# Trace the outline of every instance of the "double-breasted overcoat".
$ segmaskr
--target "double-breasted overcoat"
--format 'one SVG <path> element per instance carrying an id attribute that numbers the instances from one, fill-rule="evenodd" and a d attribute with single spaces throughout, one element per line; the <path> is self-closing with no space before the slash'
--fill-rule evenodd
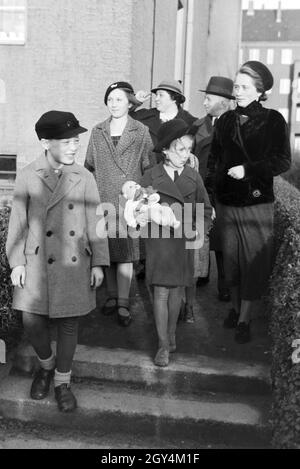
<path id="1" fill-rule="evenodd" d="M 202 179 L 196 171 L 188 166 L 186 166 L 175 182 L 169 176 L 164 168 L 163 163 L 161 163 L 146 171 L 141 182 L 142 186 L 146 187 L 151 185 L 160 195 L 160 203 L 170 206 L 177 203 L 177 215 L 181 218 L 182 223 L 178 230 L 169 231 L 170 236 L 164 237 L 167 234 L 164 227 L 155 228 L 155 223 L 152 222 L 154 230 L 151 233 L 149 226 L 146 241 L 146 272 L 147 280 L 150 285 L 157 285 L 170 287 L 179 286 L 187 286 L 192 285 L 194 274 L 194 249 L 187 249 L 189 238 L 186 228 L 189 223 L 192 228 L 200 233 L 204 222 L 204 233 L 208 231 L 211 221 L 211 205 L 205 188 Z M 197 219 L 196 214 L 196 204 L 204 203 L 204 218 Z M 155 238 L 153 233 L 158 234 Z M 186 219 L 183 213 L 186 212 Z"/>
<path id="2" fill-rule="evenodd" d="M 27 272 L 24 289 L 14 288 L 13 308 L 54 318 L 78 316 L 86 314 L 95 308 L 95 292 L 90 285 L 91 266 L 109 266 L 109 256 L 107 238 L 97 236 L 105 234 L 97 226 L 101 215 L 95 215 L 100 202 L 95 179 L 85 168 L 76 164 L 63 166 L 60 178 L 56 176 L 44 154 L 19 172 L 17 178 L 6 246 L 8 258 L 11 268 L 24 264 Z"/>
<path id="3" fill-rule="evenodd" d="M 148 128 L 141 123 L 128 116 L 128 121 L 120 139 L 116 147 L 114 145 L 110 135 L 110 118 L 95 126 L 92 131 L 87 151 L 85 165 L 95 176 L 96 181 L 102 204 L 113 204 L 111 208 L 107 205 L 104 208 L 107 213 L 106 217 L 108 224 L 110 258 L 112 262 L 130 262 L 139 259 L 139 240 L 134 240 L 127 237 L 127 227 L 122 216 L 119 219 L 121 199 L 120 199 L 122 186 L 126 181 L 131 180 L 139 183 L 145 168 L 149 165 L 149 155 L 151 154 L 153 146 Z"/>

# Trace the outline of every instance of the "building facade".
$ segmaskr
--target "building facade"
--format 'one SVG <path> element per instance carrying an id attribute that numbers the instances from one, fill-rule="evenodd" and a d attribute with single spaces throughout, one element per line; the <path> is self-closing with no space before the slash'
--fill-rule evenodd
<path id="1" fill-rule="evenodd" d="M 284 117 L 289 125 L 290 131 L 292 148 L 296 151 L 300 151 L 300 72 L 299 68 L 300 54 L 300 10 L 282 10 L 279 2 L 277 10 L 254 10 L 249 1 L 250 6 L 248 10 L 243 10 L 242 31 L 242 40 L 239 63 L 243 63 L 247 60 L 260 60 L 268 66 L 274 75 L 274 86 L 269 96 L 266 106 L 272 108 L 277 109 Z"/>
<path id="2" fill-rule="evenodd" d="M 72 111 L 89 130 L 108 115 L 103 99 L 107 86 L 115 80 L 125 80 L 131 82 L 135 90 L 142 89 L 149 90 L 165 78 L 175 78 L 182 81 L 187 99 L 185 106 L 189 111 L 198 116 L 205 114 L 202 106 L 203 96 L 198 90 L 206 85 L 210 74 L 233 76 L 238 63 L 241 16 L 241 0 L 227 0 L 225 12 L 221 0 L 0 0 L 0 186 L 5 189 L 12 187 L 16 170 L 36 158 L 40 151 L 40 146 L 34 131 L 34 124 L 41 114 L 51 109 Z M 82 143 L 79 161 L 83 161 L 90 132 L 82 136 Z M 224 22 L 222 37 L 219 30 Z M 223 34 L 225 28 L 229 34 Z"/>

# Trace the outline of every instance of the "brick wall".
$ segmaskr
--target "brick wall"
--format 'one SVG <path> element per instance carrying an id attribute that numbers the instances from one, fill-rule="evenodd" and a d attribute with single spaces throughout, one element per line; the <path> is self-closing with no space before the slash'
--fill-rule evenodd
<path id="1" fill-rule="evenodd" d="M 28 0 L 28 38 L 25 46 L 0 46 L 0 78 L 6 83 L 6 104 L 0 104 L 0 152 L 16 153 L 18 157 L 18 166 L 35 159 L 41 148 L 34 132 L 34 124 L 43 112 L 51 109 L 68 110 L 75 113 L 82 124 L 90 128 L 97 122 L 105 118 L 106 110 L 103 101 L 104 92 L 110 83 L 118 79 L 129 79 L 131 62 L 131 32 L 132 0 Z M 82 160 L 89 133 L 82 136 Z"/>

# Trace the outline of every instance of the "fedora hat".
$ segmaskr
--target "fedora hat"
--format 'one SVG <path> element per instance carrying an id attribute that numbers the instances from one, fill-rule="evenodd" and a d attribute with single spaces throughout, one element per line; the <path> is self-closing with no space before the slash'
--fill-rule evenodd
<path id="1" fill-rule="evenodd" d="M 235 99 L 235 98 L 232 93 L 233 93 L 233 85 L 234 85 L 232 80 L 228 78 L 220 76 L 212 76 L 209 81 L 206 89 L 204 90 L 198 90 L 204 92 L 207 94 L 211 94 L 221 96 L 230 99 Z"/>
<path id="2" fill-rule="evenodd" d="M 47 139 L 65 139 L 74 137 L 82 133 L 87 132 L 86 128 L 80 126 L 79 122 L 76 118 L 73 113 L 53 110 L 43 114 L 35 124 L 35 129 L 38 137 L 41 141 L 42 138 Z"/>
<path id="3" fill-rule="evenodd" d="M 270 71 L 267 66 L 265 66 L 262 62 L 256 61 L 247 61 L 242 65 L 241 69 L 244 67 L 248 67 L 250 68 L 260 76 L 262 80 L 264 88 L 264 92 L 270 90 L 273 86 L 274 81 L 272 73 Z"/>
<path id="4" fill-rule="evenodd" d="M 171 91 L 181 96 L 181 102 L 184 103 L 186 98 L 185 97 L 183 93 L 182 86 L 179 82 L 179 81 L 171 79 L 167 79 L 169 80 L 164 80 L 155 88 L 151 89 L 151 93 L 155 93 L 159 90 Z"/>
<path id="5" fill-rule="evenodd" d="M 173 119 L 164 123 L 160 127 L 157 135 L 158 139 L 157 143 L 154 148 L 154 152 L 161 152 L 163 149 L 168 148 L 172 141 L 182 137 L 185 135 L 194 135 L 197 131 L 197 126 L 189 126 L 184 120 L 180 119 Z"/>

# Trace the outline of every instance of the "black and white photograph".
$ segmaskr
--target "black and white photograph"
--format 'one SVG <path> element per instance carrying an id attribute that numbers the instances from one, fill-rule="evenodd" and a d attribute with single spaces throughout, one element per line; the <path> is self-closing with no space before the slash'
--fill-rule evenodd
<path id="1" fill-rule="evenodd" d="M 71 450 L 74 464 L 81 450 L 89 450 L 86 464 L 135 466 L 149 464 L 203 464 L 205 456 L 232 450 L 300 449 L 300 0 L 0 0 L 0 450 Z"/>

